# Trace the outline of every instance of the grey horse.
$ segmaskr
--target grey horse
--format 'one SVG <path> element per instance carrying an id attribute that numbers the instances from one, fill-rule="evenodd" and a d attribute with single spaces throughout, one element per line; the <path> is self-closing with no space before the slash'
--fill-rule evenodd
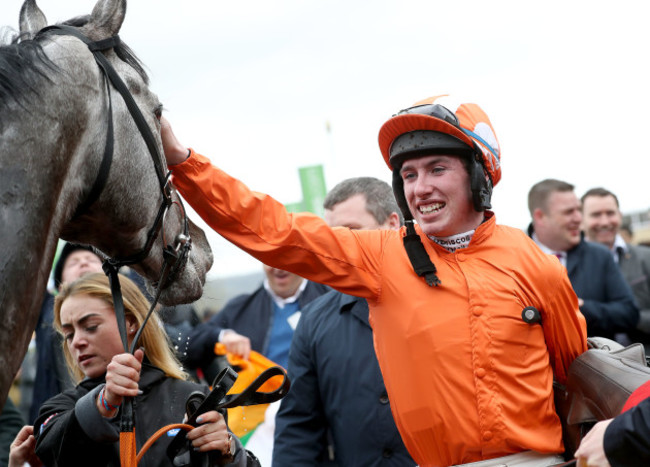
<path id="1" fill-rule="evenodd" d="M 108 91 L 103 75 L 87 45 L 74 36 L 37 34 L 48 22 L 34 0 L 25 0 L 20 13 L 20 34 L 0 49 L 0 240 L 0 314 L 0 408 L 4 402 L 14 376 L 19 368 L 36 324 L 58 239 L 92 245 L 107 257 L 128 257 L 143 249 L 156 218 L 163 198 L 152 157 L 121 96 L 112 88 L 112 119 L 114 126 L 114 154 L 105 185 L 97 198 L 81 212 L 77 210 L 87 199 L 98 176 L 107 140 Z M 191 249 L 185 264 L 161 292 L 160 301 L 165 304 L 189 303 L 201 297 L 206 274 L 212 264 L 212 254 L 203 232 L 190 223 Z M 102 52 L 126 84 L 154 135 L 159 154 L 163 151 L 159 133 L 161 105 L 156 95 L 149 90 L 147 76 L 128 46 L 121 44 Z M 67 21 L 94 42 L 118 35 L 126 10 L 126 0 L 99 0 L 90 15 Z M 132 267 L 150 281 L 158 280 L 163 264 L 164 243 L 179 237 L 185 217 L 177 194 L 172 192 L 173 202 L 147 256 Z"/>

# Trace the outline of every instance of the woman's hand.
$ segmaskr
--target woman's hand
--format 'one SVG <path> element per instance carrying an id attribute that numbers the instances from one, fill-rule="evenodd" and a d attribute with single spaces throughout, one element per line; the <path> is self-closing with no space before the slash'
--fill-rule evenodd
<path id="1" fill-rule="evenodd" d="M 134 354 L 126 353 L 115 355 L 107 366 L 106 383 L 102 393 L 98 398 L 96 404 L 103 416 L 114 416 L 118 407 L 122 404 L 124 397 L 136 397 L 139 393 L 139 386 L 138 386 L 144 353 L 142 349 L 137 349 Z M 108 404 L 109 410 L 100 400 L 103 395 L 104 401 Z M 110 407 L 116 408 L 110 411 Z"/>
<path id="2" fill-rule="evenodd" d="M 9 463 L 8 467 L 23 467 L 26 462 L 32 467 L 40 467 L 43 465 L 39 458 L 36 455 L 34 450 L 36 442 L 33 433 L 33 426 L 27 425 L 20 430 L 10 447 Z"/>
<path id="3" fill-rule="evenodd" d="M 187 437 L 195 449 L 201 452 L 219 450 L 225 457 L 231 454 L 231 445 L 232 435 L 228 430 L 223 416 L 218 412 L 213 410 L 203 413 L 197 420 L 200 425 L 187 433 Z"/>

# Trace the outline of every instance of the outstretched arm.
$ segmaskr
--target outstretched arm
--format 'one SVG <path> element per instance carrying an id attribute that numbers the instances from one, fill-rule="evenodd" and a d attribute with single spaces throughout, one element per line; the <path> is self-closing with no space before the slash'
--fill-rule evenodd
<path id="1" fill-rule="evenodd" d="M 396 231 L 354 231 L 344 228 L 331 228 L 319 217 L 310 213 L 290 214 L 282 204 L 268 195 L 250 190 L 245 184 L 212 165 L 209 159 L 192 151 L 187 158 L 187 148 L 177 141 L 167 121 L 163 121 L 162 138 L 168 164 L 173 167 L 173 181 L 177 189 L 208 225 L 229 241 L 267 265 L 292 272 L 310 280 L 331 286 L 345 293 L 373 300 L 377 299 L 381 289 L 381 277 L 383 254 L 388 238 L 395 238 Z"/>

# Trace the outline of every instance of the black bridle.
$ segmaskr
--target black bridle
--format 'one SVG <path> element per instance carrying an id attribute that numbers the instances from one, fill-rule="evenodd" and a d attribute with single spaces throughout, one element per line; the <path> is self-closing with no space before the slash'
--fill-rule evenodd
<path id="1" fill-rule="evenodd" d="M 99 41 L 92 41 L 73 26 L 56 25 L 42 29 L 39 34 L 71 35 L 84 42 L 92 53 L 104 77 L 108 100 L 107 135 L 103 158 L 98 175 L 88 196 L 75 211 L 73 219 L 83 214 L 99 197 L 106 183 L 113 157 L 114 139 L 111 91 L 111 84 L 121 95 L 151 154 L 163 198 L 154 223 L 148 233 L 144 247 L 139 251 L 127 257 L 107 259 L 103 265 L 104 271 L 109 278 L 118 327 L 125 351 L 133 353 L 140 336 L 157 303 L 162 290 L 186 265 L 191 245 L 187 216 L 180 197 L 175 202 L 171 196 L 175 191 L 170 181 L 170 173 L 163 164 L 157 143 L 149 126 L 126 85 L 102 52 L 121 45 L 120 39 L 118 35 Z M 176 204 L 182 212 L 182 232 L 175 237 L 173 242 L 163 247 L 163 264 L 158 282 L 154 283 L 156 290 L 149 312 L 134 337 L 130 349 L 128 345 L 124 307 L 118 275 L 120 267 L 141 262 L 147 257 L 159 232 L 163 230 L 162 239 L 165 244 L 163 224 L 169 209 Z M 133 431 L 133 424 L 132 398 L 125 398 L 122 412 L 121 431 Z"/>
<path id="2" fill-rule="evenodd" d="M 166 216 L 171 206 L 177 205 L 182 213 L 182 233 L 176 236 L 173 243 L 167 244 L 164 248 L 164 265 L 162 271 L 167 270 L 157 283 L 158 288 L 164 288 L 186 263 L 191 244 L 187 216 L 181 200 L 174 201 L 172 195 L 175 191 L 170 182 L 170 173 L 164 165 L 155 138 L 143 115 L 125 84 L 102 52 L 121 45 L 118 35 L 99 41 L 92 41 L 73 26 L 55 25 L 43 29 L 39 34 L 71 35 L 84 42 L 92 53 L 105 79 L 108 101 L 107 134 L 104 152 L 98 175 L 87 197 L 77 208 L 71 219 L 79 218 L 98 199 L 107 181 L 113 157 L 114 141 L 111 89 L 111 84 L 121 95 L 151 155 L 163 198 L 155 220 L 147 235 L 147 239 L 143 248 L 130 256 L 109 258 L 105 263 L 105 269 L 109 268 L 118 270 L 122 266 L 135 264 L 144 260 L 149 254 L 154 242 L 162 228 Z"/>

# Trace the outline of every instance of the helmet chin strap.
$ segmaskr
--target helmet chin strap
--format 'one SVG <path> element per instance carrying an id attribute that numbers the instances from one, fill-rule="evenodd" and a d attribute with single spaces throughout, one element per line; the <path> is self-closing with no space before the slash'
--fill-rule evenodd
<path id="1" fill-rule="evenodd" d="M 424 278 L 429 286 L 437 286 L 442 283 L 437 276 L 437 269 L 427 253 L 421 240 L 415 229 L 413 216 L 408 207 L 404 194 L 403 181 L 401 177 L 400 170 L 396 168 L 393 171 L 393 188 L 395 197 L 398 205 L 404 216 L 406 228 L 406 235 L 403 239 L 404 246 L 412 266 L 417 275 Z"/>

